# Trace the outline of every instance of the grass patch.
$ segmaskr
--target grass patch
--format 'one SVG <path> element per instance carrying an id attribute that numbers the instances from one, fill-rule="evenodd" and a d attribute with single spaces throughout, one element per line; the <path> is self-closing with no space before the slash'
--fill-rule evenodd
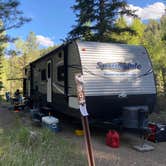
<path id="1" fill-rule="evenodd" d="M 5 166 L 83 166 L 87 165 L 86 159 L 85 158 L 76 144 L 70 142 L 66 139 L 62 138 L 63 137 L 57 134 L 59 133 L 54 133 L 47 129 L 46 128 L 38 129 L 32 131 L 32 129 L 27 127 L 21 127 L 17 124 L 16 128 L 9 131 L 1 131 L 0 136 L 0 165 Z"/>

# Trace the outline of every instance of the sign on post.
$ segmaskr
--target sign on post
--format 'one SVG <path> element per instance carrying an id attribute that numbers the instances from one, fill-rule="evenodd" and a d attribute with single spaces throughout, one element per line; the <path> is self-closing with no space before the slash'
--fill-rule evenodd
<path id="1" fill-rule="evenodd" d="M 75 79 L 77 90 L 77 95 L 80 108 L 82 122 L 84 133 L 85 142 L 87 151 L 87 155 L 88 161 L 89 166 L 95 166 L 93 151 L 91 141 L 90 131 L 89 127 L 88 118 L 88 112 L 87 112 L 85 96 L 84 91 L 84 85 L 83 78 L 82 74 L 77 74 L 75 75 Z"/>

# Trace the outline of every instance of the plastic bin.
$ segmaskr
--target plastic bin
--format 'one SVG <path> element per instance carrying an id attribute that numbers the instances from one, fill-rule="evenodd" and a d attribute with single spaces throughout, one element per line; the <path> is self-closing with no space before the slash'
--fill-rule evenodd
<path id="1" fill-rule="evenodd" d="M 50 129 L 55 132 L 56 132 L 60 131 L 59 122 L 60 121 L 56 118 L 52 116 L 45 116 L 43 117 L 42 118 L 42 125 Z"/>

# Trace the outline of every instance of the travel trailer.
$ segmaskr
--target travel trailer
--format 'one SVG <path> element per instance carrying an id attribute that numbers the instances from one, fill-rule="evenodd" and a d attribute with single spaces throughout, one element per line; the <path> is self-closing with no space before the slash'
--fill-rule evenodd
<path id="1" fill-rule="evenodd" d="M 89 114 L 89 118 L 101 122 L 109 122 L 121 124 L 123 126 L 129 128 L 135 128 L 146 127 L 148 114 L 153 112 L 156 98 L 156 88 L 152 66 L 147 52 L 145 48 L 141 46 L 130 45 L 126 44 L 91 42 L 75 40 L 64 44 L 31 63 L 25 68 L 24 90 L 25 95 L 31 97 L 35 96 L 39 99 L 35 101 L 41 106 L 49 105 L 54 111 L 58 111 L 71 116 L 80 117 L 79 107 L 77 99 L 75 79 L 75 73 L 83 73 L 87 109 Z"/>

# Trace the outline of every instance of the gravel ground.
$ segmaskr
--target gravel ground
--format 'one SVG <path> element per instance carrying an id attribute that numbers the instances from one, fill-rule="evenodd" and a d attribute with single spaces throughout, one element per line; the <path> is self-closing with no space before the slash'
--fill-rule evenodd
<path id="1" fill-rule="evenodd" d="M 134 149 L 133 148 L 134 145 L 139 145 L 143 142 L 142 141 L 139 137 L 139 136 L 131 134 L 132 133 L 124 133 L 120 135 L 120 147 L 116 149 L 108 147 L 105 143 L 105 138 L 106 132 L 102 132 L 101 130 L 91 130 L 93 149 L 94 149 L 94 153 L 96 166 L 166 166 L 166 156 L 165 158 L 166 150 L 166 142 L 158 143 L 153 143 L 148 141 L 146 142 L 147 144 L 152 146 L 155 148 L 153 151 L 145 152 L 139 152 Z M 75 137 L 74 132 L 75 126 L 70 124 L 66 122 L 63 122 L 62 127 L 63 125 L 63 129 L 60 134 L 79 144 L 83 150 L 85 152 L 84 139 L 85 138 L 76 136 Z"/>
<path id="2" fill-rule="evenodd" d="M 166 142 L 160 143 L 156 143 L 148 142 L 148 144 L 153 146 L 155 148 L 153 151 L 145 152 L 139 152 L 134 149 L 133 150 L 133 145 L 137 145 L 141 143 L 141 141 L 139 137 L 135 135 L 127 133 L 124 133 L 120 135 L 120 147 L 116 149 L 112 148 L 109 147 L 105 145 L 105 138 L 106 132 L 96 129 L 95 130 L 91 130 L 93 149 L 94 149 L 94 153 L 96 166 L 166 166 Z M 61 120 L 62 131 L 56 134 L 58 134 L 68 139 L 72 142 L 78 144 L 78 145 L 85 154 L 84 137 L 76 136 L 73 131 L 77 128 L 76 125 L 70 123 L 70 120 Z M 12 128 L 12 124 L 15 118 L 13 113 L 7 109 L 11 106 L 4 104 L 0 104 L 0 124 L 1 128 Z M 24 123 L 31 119 L 26 119 L 25 117 L 29 118 L 30 117 L 26 116 L 21 115 L 20 117 Z M 25 123 L 29 125 L 32 123 Z"/>

